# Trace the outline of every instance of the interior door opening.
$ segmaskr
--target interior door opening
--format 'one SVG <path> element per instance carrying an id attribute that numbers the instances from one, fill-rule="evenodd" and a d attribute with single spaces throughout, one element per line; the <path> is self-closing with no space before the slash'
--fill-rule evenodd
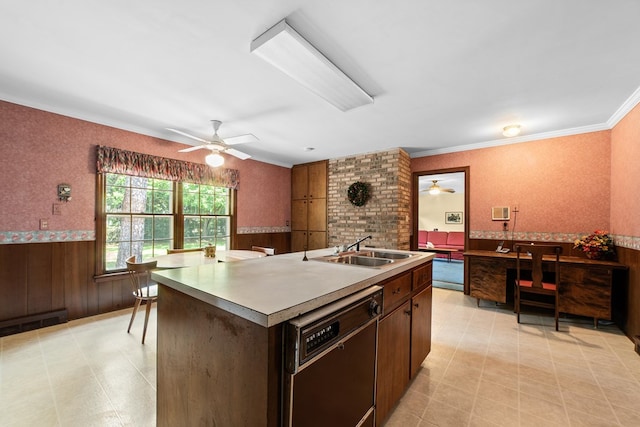
<path id="1" fill-rule="evenodd" d="M 414 214 L 414 249 L 436 252 L 433 265 L 433 286 L 455 290 L 463 291 L 464 281 L 464 262 L 463 253 L 468 243 L 468 225 L 467 221 L 468 203 L 467 181 L 468 175 L 468 168 L 447 170 L 427 171 L 414 174 L 415 209 Z"/>

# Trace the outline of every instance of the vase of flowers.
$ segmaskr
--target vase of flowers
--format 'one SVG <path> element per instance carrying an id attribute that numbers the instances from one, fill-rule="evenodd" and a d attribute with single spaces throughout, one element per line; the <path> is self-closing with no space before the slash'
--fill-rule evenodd
<path id="1" fill-rule="evenodd" d="M 574 243 L 574 249 L 578 249 L 584 252 L 588 259 L 607 259 L 615 257 L 615 250 L 613 240 L 609 235 L 607 231 L 597 230 L 592 233 L 592 234 L 584 236 L 580 239 L 577 239 Z"/>

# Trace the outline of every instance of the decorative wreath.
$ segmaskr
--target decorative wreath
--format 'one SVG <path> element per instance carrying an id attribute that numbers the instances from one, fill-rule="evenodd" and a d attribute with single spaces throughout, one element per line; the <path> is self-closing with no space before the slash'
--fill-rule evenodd
<path id="1" fill-rule="evenodd" d="M 369 185 L 365 183 L 359 181 L 350 185 L 347 192 L 348 198 L 351 203 L 356 206 L 364 206 L 369 198 Z"/>

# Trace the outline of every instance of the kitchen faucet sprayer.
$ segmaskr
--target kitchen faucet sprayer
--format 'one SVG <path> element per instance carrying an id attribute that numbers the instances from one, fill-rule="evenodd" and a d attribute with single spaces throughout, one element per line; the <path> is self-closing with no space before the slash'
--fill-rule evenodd
<path id="1" fill-rule="evenodd" d="M 354 243 L 350 245 L 348 245 L 345 249 L 345 251 L 347 251 L 353 247 L 356 246 L 356 251 L 359 251 L 360 249 L 360 243 L 368 239 L 372 239 L 372 235 L 369 235 L 365 237 L 358 240 Z"/>

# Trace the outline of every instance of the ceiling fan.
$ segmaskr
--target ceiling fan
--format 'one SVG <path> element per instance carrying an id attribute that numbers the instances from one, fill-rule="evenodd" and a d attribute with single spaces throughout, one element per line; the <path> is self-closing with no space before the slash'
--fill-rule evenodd
<path id="1" fill-rule="evenodd" d="M 435 195 L 441 193 L 441 192 L 454 193 L 455 191 L 454 189 L 448 188 L 442 188 L 437 184 L 438 180 L 432 180 L 433 184 L 427 189 L 421 190 L 423 192 L 429 192 L 429 194 Z"/>
<path id="2" fill-rule="evenodd" d="M 201 149 L 208 149 L 213 152 L 205 157 L 205 161 L 211 166 L 221 166 L 224 162 L 224 158 L 219 154 L 222 152 L 234 156 L 243 160 L 250 158 L 250 155 L 228 146 L 257 141 L 259 140 L 252 134 L 241 135 L 227 138 L 224 140 L 217 134 L 222 122 L 218 120 L 211 120 L 214 130 L 214 134 L 210 141 L 197 137 L 176 129 L 171 128 L 167 128 L 167 130 L 174 132 L 203 143 L 204 144 L 180 150 L 178 152 L 189 152 Z"/>

